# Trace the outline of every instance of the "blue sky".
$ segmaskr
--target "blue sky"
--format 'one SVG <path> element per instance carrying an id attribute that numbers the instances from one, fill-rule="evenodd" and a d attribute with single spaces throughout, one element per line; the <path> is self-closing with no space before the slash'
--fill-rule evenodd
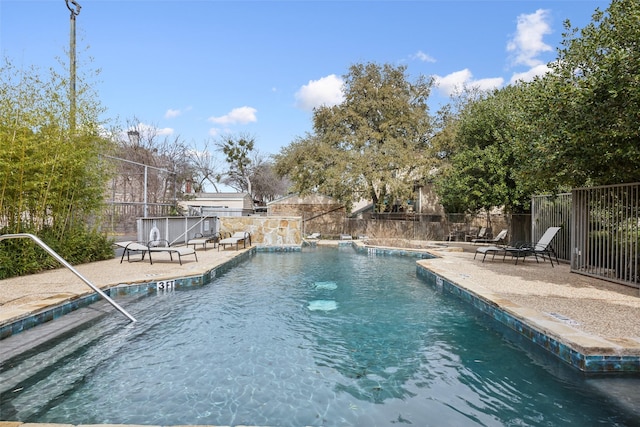
<path id="1" fill-rule="evenodd" d="M 137 117 L 143 126 L 154 127 L 160 135 L 180 138 L 196 148 L 224 133 L 254 135 L 257 149 L 264 154 L 274 153 L 312 129 L 312 107 L 341 101 L 340 80 L 353 63 L 405 64 L 411 79 L 418 75 L 435 76 L 438 83 L 429 101 L 433 112 L 448 100 L 452 91 L 463 84 L 487 88 L 502 87 L 517 78 L 527 79 L 545 70 L 545 64 L 554 59 L 561 39 L 563 21 L 569 19 L 573 26 L 585 27 L 596 8 L 606 9 L 610 2 L 601 0 L 571 0 L 537 1 L 515 0 L 489 1 L 426 0 L 400 1 L 326 1 L 102 0 L 77 0 L 81 7 L 77 20 L 78 67 L 86 66 L 87 56 L 94 58 L 89 67 L 102 69 L 97 89 L 101 103 L 107 108 L 106 116 L 126 127 L 127 120 Z M 37 65 L 42 71 L 58 65 L 56 58 L 66 56 L 69 45 L 69 13 L 64 0 L 0 0 L 0 52 L 18 66 Z"/>

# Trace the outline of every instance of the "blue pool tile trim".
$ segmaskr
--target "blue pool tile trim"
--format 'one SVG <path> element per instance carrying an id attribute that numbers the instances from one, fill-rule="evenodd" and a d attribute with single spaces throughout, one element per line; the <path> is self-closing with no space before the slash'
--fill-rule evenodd
<path id="1" fill-rule="evenodd" d="M 302 244 L 298 245 L 274 246 L 257 246 L 256 248 L 257 252 L 265 252 L 269 253 L 278 252 L 298 252 L 302 251 Z"/>
<path id="2" fill-rule="evenodd" d="M 96 293 L 93 294 L 79 297 L 59 305 L 32 315 L 4 325 L 0 329 L 0 340 L 19 333 L 43 323 L 54 320 L 73 311 L 90 305 L 102 298 Z M 110 296 L 108 289 L 105 293 Z"/>
<path id="3" fill-rule="evenodd" d="M 417 265 L 417 275 L 430 285 L 440 290 L 454 295 L 472 306 L 497 322 L 515 332 L 520 336 L 570 365 L 586 373 L 640 373 L 640 357 L 619 355 L 585 355 L 573 349 L 569 346 L 537 330 L 501 309 L 494 303 L 481 298 L 438 275 L 421 265 Z"/>
<path id="4" fill-rule="evenodd" d="M 119 284 L 103 291 L 109 296 L 113 298 L 132 295 L 152 294 L 169 288 L 178 289 L 201 286 L 210 282 L 257 253 L 255 247 L 201 275 L 169 280 L 152 281 L 141 283 Z M 73 311 L 90 305 L 102 299 L 96 292 L 85 296 L 82 296 L 4 325 L 0 327 L 0 340 L 24 331 L 49 321 L 54 320 Z"/>
<path id="5" fill-rule="evenodd" d="M 384 256 L 396 256 L 413 257 L 421 259 L 431 259 L 436 257 L 428 252 L 423 251 L 407 249 L 378 247 L 363 245 L 357 245 L 353 242 L 353 246 L 357 252 L 361 253 L 365 253 L 369 255 Z"/>

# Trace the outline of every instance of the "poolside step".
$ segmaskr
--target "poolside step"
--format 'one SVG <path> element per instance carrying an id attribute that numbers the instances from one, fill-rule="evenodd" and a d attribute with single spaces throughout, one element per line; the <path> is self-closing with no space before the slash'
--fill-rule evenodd
<path id="1" fill-rule="evenodd" d="M 131 324 L 109 315 L 113 313 L 113 308 L 105 302 L 97 303 L 3 340 L 0 352 L 0 412 L 3 416 L 23 420 L 47 408 L 51 402 L 43 400 L 39 391 L 45 388 L 58 391 L 54 394 L 60 396 L 75 387 L 82 381 L 87 371 L 94 369 L 116 352 L 128 342 L 122 338 L 123 327 L 127 335 L 145 333 L 145 325 Z M 147 297 L 145 302 L 138 302 L 136 309 L 144 309 L 152 303 Z M 144 301 L 137 297 L 118 298 L 120 302 Z M 9 401 L 8 394 L 12 397 L 14 403 L 9 407 L 4 407 L 3 402 Z M 15 392 L 20 394 L 16 399 Z"/>

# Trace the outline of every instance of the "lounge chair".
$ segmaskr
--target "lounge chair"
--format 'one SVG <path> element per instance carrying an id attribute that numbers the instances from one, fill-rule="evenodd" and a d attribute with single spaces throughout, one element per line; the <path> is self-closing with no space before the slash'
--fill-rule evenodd
<path id="1" fill-rule="evenodd" d="M 172 247 L 167 240 L 160 239 L 162 240 L 155 240 L 148 243 L 148 247 L 147 251 L 149 255 L 150 263 L 153 264 L 151 253 L 168 253 L 172 262 L 173 260 L 173 253 L 178 255 L 180 265 L 182 265 L 182 256 L 194 255 L 196 262 L 198 261 L 196 252 L 194 248 L 184 247 Z"/>
<path id="2" fill-rule="evenodd" d="M 561 228 L 562 227 L 549 227 L 542 236 L 537 243 L 533 244 L 527 243 L 521 243 L 513 247 L 504 247 L 504 253 L 503 260 L 509 255 L 516 259 L 516 265 L 520 256 L 524 259 L 528 256 L 532 255 L 536 258 L 536 262 L 538 262 L 538 256 L 542 257 L 544 262 L 546 256 L 548 255 L 552 268 L 554 265 L 552 255 L 556 260 L 556 264 L 560 264 L 556 253 L 551 244 L 556 235 Z"/>
<path id="3" fill-rule="evenodd" d="M 319 239 L 321 235 L 320 233 L 313 233 L 309 235 L 305 238 L 310 239 Z"/>
<path id="4" fill-rule="evenodd" d="M 116 242 L 114 244 L 124 249 L 123 250 L 120 263 L 122 263 L 126 254 L 128 262 L 132 262 L 130 259 L 130 252 L 141 252 L 142 257 L 139 261 L 144 260 L 145 256 L 148 251 L 148 245 L 133 241 L 124 241 L 122 242 Z"/>
<path id="5" fill-rule="evenodd" d="M 479 238 L 473 239 L 470 241 L 474 244 L 479 243 L 497 244 L 505 240 L 506 237 L 508 232 L 508 229 L 503 229 L 493 238 Z"/>
<path id="6" fill-rule="evenodd" d="M 473 239 L 482 239 L 486 238 L 488 228 L 486 227 L 482 227 L 475 233 L 470 233 L 465 235 L 465 241 L 469 241 Z"/>
<path id="7" fill-rule="evenodd" d="M 173 254 L 177 254 L 179 259 L 180 265 L 182 265 L 182 256 L 194 255 L 197 262 L 198 260 L 194 248 L 174 247 L 170 246 L 167 240 L 155 240 L 145 244 L 131 241 L 125 242 L 116 242 L 117 245 L 123 248 L 123 251 L 120 263 L 122 263 L 125 255 L 126 254 L 128 262 L 132 262 L 130 259 L 130 252 L 142 252 L 142 258 L 136 261 L 143 261 L 147 253 L 149 256 L 150 264 L 153 264 L 151 253 L 168 253 L 173 262 Z"/>
<path id="8" fill-rule="evenodd" d="M 247 248 L 246 247 L 247 240 L 249 242 L 249 246 L 251 246 L 251 237 L 249 232 L 238 231 L 234 233 L 231 237 L 223 239 L 218 242 L 218 250 L 219 252 L 221 245 L 224 251 L 227 245 L 231 245 L 231 246 L 235 245 L 237 251 L 239 248 L 239 243 L 242 242 L 243 244 L 243 248 Z"/>
<path id="9" fill-rule="evenodd" d="M 213 235 L 205 236 L 200 233 L 196 233 L 195 237 L 187 241 L 187 248 L 192 244 L 195 250 L 197 245 L 202 245 L 205 251 L 207 243 L 213 243 L 215 249 L 220 238 L 220 233 L 214 233 Z"/>
<path id="10" fill-rule="evenodd" d="M 475 254 L 474 253 L 474 258 L 475 260 L 478 253 L 484 254 L 483 255 L 482 263 L 483 261 L 483 264 L 486 258 L 487 254 L 491 253 L 493 256 L 492 255 L 492 260 L 494 259 L 496 254 L 505 252 L 505 246 L 499 246 L 491 245 L 489 246 L 484 246 L 477 248 Z M 513 248 L 519 247 L 519 245 L 517 246 L 513 246 Z M 504 258 L 503 256 L 503 260 L 504 262 Z"/>
<path id="11" fill-rule="evenodd" d="M 556 259 L 556 263 L 559 264 L 558 258 L 551 244 L 551 242 L 561 227 L 549 227 L 537 243 L 533 244 L 524 242 L 518 242 L 512 246 L 486 246 L 478 248 L 474 256 L 474 260 L 478 253 L 483 253 L 483 263 L 486 258 L 487 254 L 491 253 L 494 260 L 496 253 L 503 253 L 503 262 L 508 254 L 516 259 L 516 266 L 520 257 L 524 259 L 528 256 L 532 255 L 536 257 L 537 262 L 540 255 L 544 261 L 545 255 L 549 255 L 549 259 L 553 268 L 553 263 L 552 254 Z"/>

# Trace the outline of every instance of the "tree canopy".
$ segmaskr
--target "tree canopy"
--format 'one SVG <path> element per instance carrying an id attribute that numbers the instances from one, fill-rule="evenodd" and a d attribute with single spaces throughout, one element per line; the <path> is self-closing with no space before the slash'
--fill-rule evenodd
<path id="1" fill-rule="evenodd" d="M 252 192 L 252 185 L 250 173 L 251 161 L 251 156 L 254 151 L 255 143 L 255 138 L 248 135 L 241 135 L 237 137 L 230 135 L 221 138 L 217 144 L 218 149 L 222 152 L 229 167 L 226 173 L 227 177 L 225 183 L 240 191 L 247 191 L 250 195 Z"/>
<path id="2" fill-rule="evenodd" d="M 551 71 L 529 83 L 522 82 L 479 96 L 465 96 L 456 108 L 449 107 L 441 115 L 439 130 L 432 140 L 440 159 L 436 181 L 437 192 L 448 212 L 469 212 L 503 206 L 509 211 L 518 212 L 528 209 L 528 202 L 532 194 L 565 191 L 573 187 L 614 184 L 640 181 L 640 42 L 640 3 L 635 0 L 613 0 L 607 11 L 596 10 L 591 23 L 582 30 L 572 28 L 570 22 L 566 21 L 562 44 L 555 61 L 549 64 Z"/>
<path id="3" fill-rule="evenodd" d="M 352 65 L 344 78 L 344 102 L 334 106 L 323 106 L 316 109 L 313 115 L 313 132 L 297 139 L 279 153 L 276 157 L 276 171 L 292 181 L 293 191 L 304 194 L 316 191 L 333 197 L 349 206 L 360 198 L 371 199 L 380 211 L 386 205 L 401 204 L 412 198 L 415 182 L 425 177 L 429 163 L 429 145 L 428 138 L 431 131 L 431 118 L 428 113 L 427 101 L 433 81 L 422 76 L 411 82 L 406 73 L 406 67 L 369 63 Z"/>
<path id="4" fill-rule="evenodd" d="M 535 126 L 528 142 L 532 158 L 526 164 L 526 175 L 534 177 L 542 187 L 575 186 L 615 184 L 640 180 L 640 38 L 640 3 L 636 0 L 613 0 L 606 11 L 596 10 L 591 23 L 581 30 L 571 27 L 570 21 L 565 22 L 565 34 L 557 60 L 550 64 L 552 71 L 529 85 L 524 98 L 528 108 L 529 119 Z"/>
<path id="5" fill-rule="evenodd" d="M 247 191 L 255 201 L 267 202 L 285 194 L 288 186 L 288 181 L 275 175 L 272 161 L 255 148 L 255 138 L 246 134 L 242 134 L 237 136 L 227 135 L 222 138 L 215 144 L 224 155 L 228 168 L 222 182 L 239 191 Z"/>
<path id="6" fill-rule="evenodd" d="M 518 172 L 520 165 L 517 153 L 517 142 L 521 135 L 523 120 L 520 103 L 521 87 L 512 86 L 489 94 L 476 94 L 466 98 L 464 107 L 454 119 L 449 119 L 445 125 L 448 134 L 438 134 L 434 139 L 443 160 L 440 165 L 435 185 L 446 211 L 459 213 L 468 212 L 487 211 L 496 206 L 503 206 L 509 212 L 522 212 L 528 209 L 531 190 L 524 180 L 518 180 Z"/>

